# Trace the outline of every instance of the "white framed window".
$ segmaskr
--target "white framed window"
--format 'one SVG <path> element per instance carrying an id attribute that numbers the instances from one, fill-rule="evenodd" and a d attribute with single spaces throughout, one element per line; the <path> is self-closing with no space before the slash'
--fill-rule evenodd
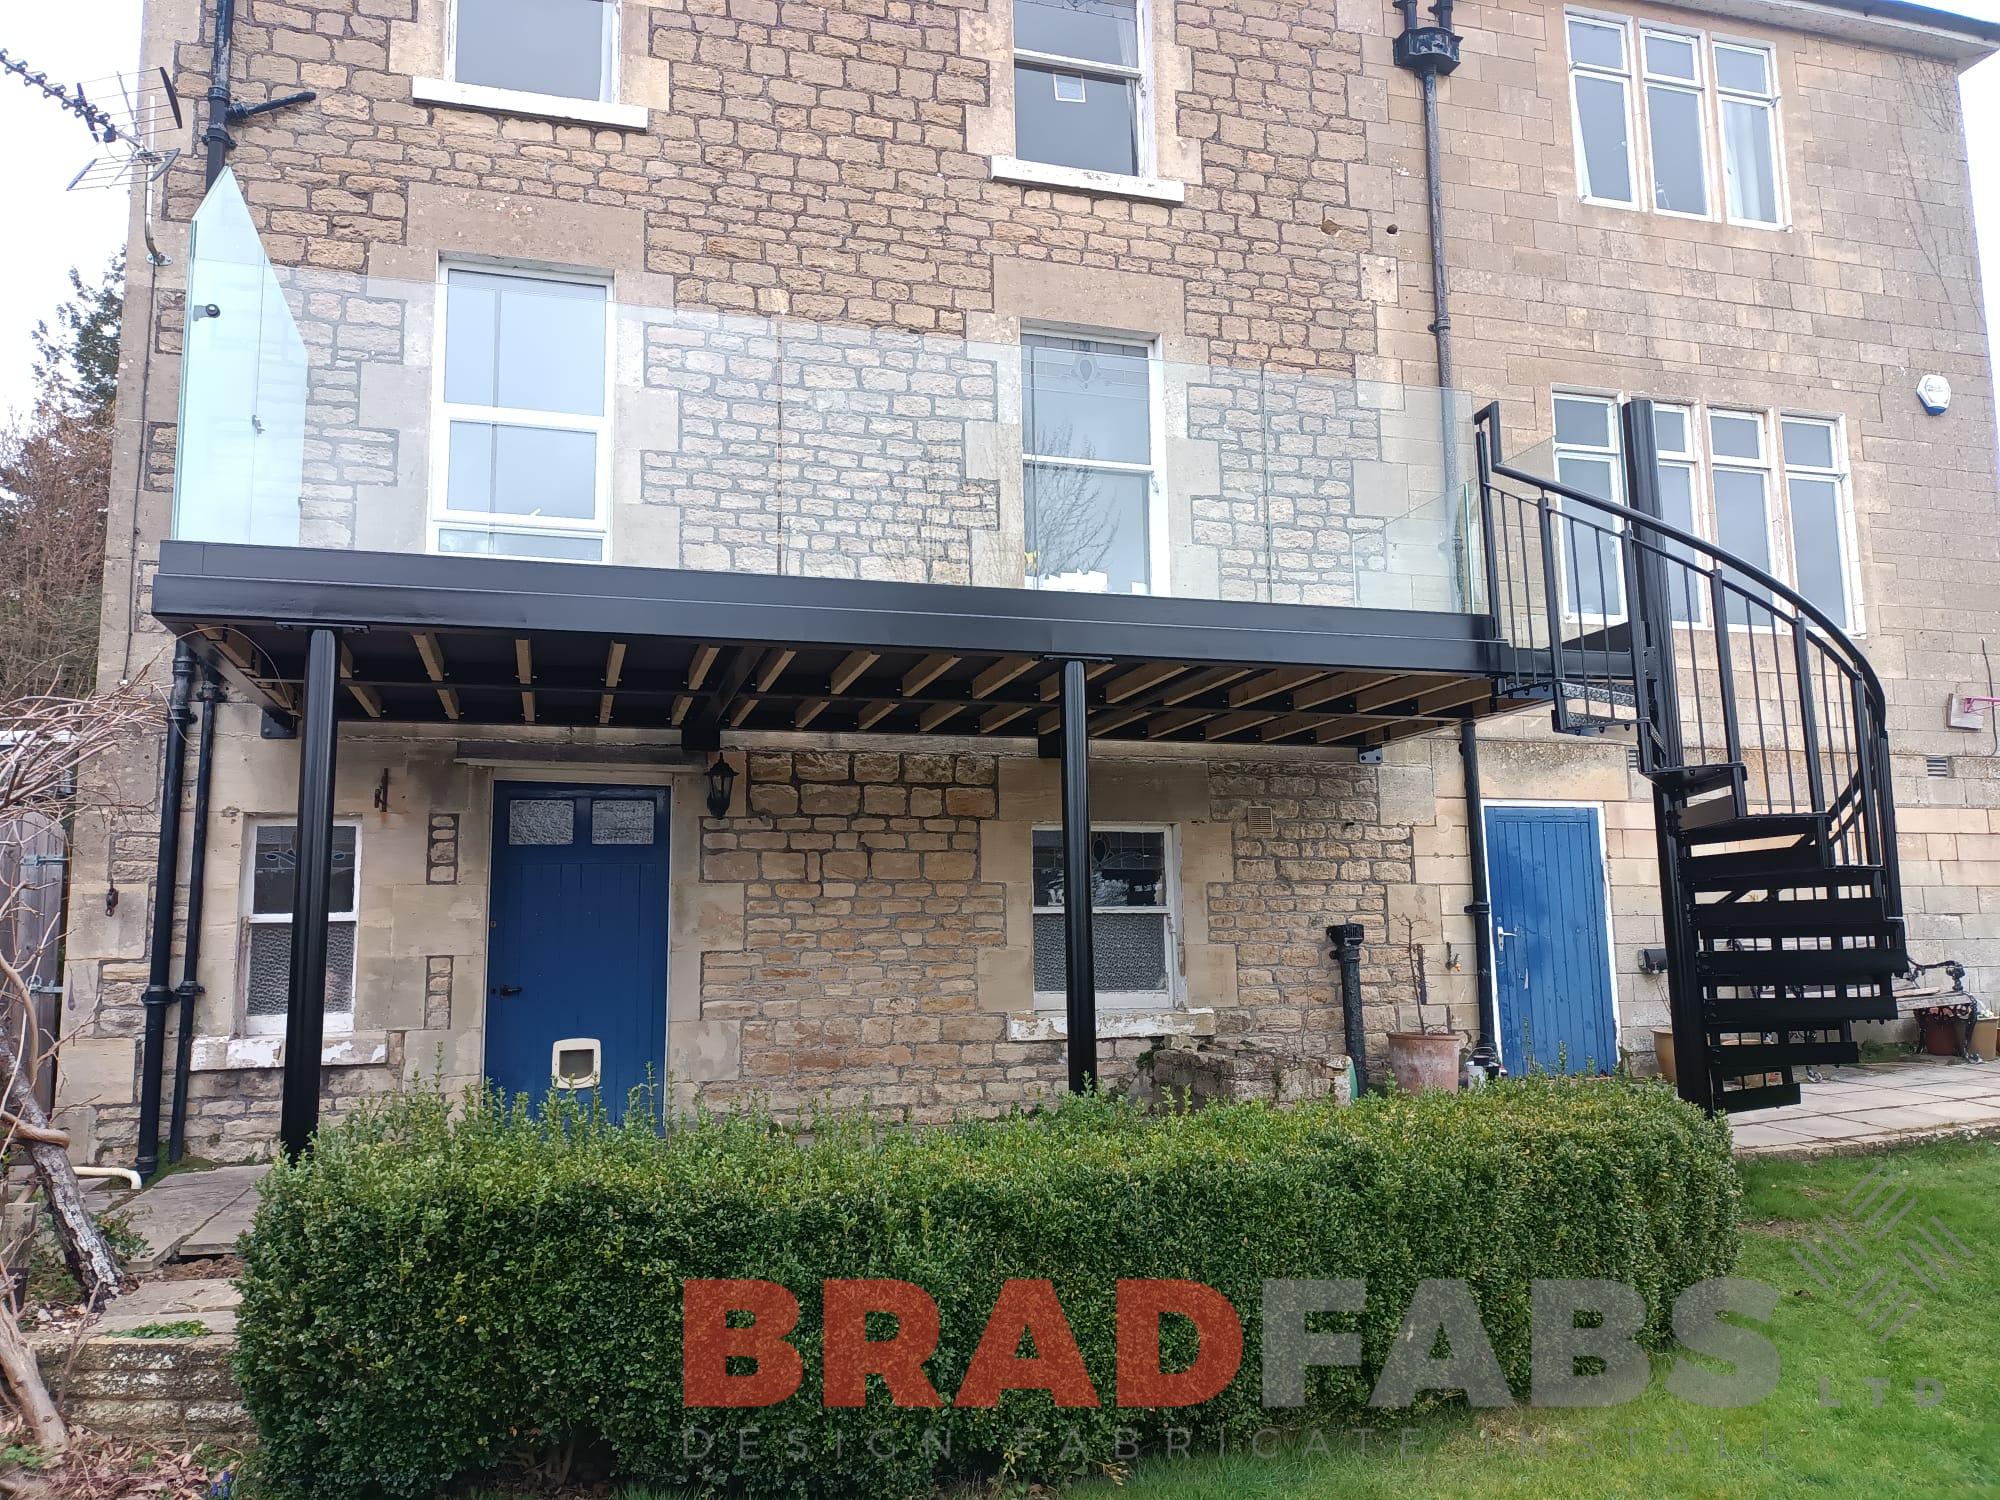
<path id="1" fill-rule="evenodd" d="M 1565 486 L 1614 503 L 1623 503 L 1619 410 L 1616 398 L 1588 393 L 1557 391 L 1553 398 L 1556 476 Z M 1565 578 L 1566 609 L 1572 619 L 1618 620 L 1624 613 L 1621 549 L 1607 532 L 1621 529 L 1620 523 L 1608 514 L 1578 506 L 1559 527 L 1558 538 Z"/>
<path id="2" fill-rule="evenodd" d="M 1731 223 L 1776 227 L 1783 222 L 1777 140 L 1777 104 L 1774 57 L 1766 47 L 1717 40 L 1713 49 L 1719 104 L 1726 211 Z"/>
<path id="3" fill-rule="evenodd" d="M 297 874 L 296 823 L 261 819 L 249 824 L 242 886 L 245 906 L 241 973 L 247 1034 L 282 1034 L 285 1029 L 290 983 L 292 916 Z M 328 1032 L 351 1032 L 353 1024 L 358 914 L 360 828 L 355 821 L 337 821 L 334 826 L 327 943 L 325 1027 Z"/>
<path id="4" fill-rule="evenodd" d="M 1147 53 L 1145 0 L 1013 0 L 1015 155 L 1021 161 L 1131 177 L 1147 176 L 1153 169 Z"/>
<path id="5" fill-rule="evenodd" d="M 1105 335 L 1026 331 L 1022 338 L 1022 429 L 1026 570 L 1030 586 L 1071 591 L 1154 594 L 1167 593 L 1168 556 L 1158 453 L 1158 366 L 1150 343 Z"/>
<path id="6" fill-rule="evenodd" d="M 1766 414 L 1759 412 L 1710 409 L 1706 429 L 1710 459 L 1710 494 L 1716 544 L 1768 573 L 1776 571 L 1773 558 L 1772 477 Z M 1741 595 L 1731 591 L 1724 610 L 1730 624 L 1767 624 L 1770 618 L 1763 609 L 1754 609 Z M 1732 580 L 1754 599 L 1771 602 L 1768 591 L 1741 578 Z"/>
<path id="7" fill-rule="evenodd" d="M 617 98 L 617 0 L 452 0 L 447 46 L 449 78 L 463 86 L 607 103 Z"/>
<path id="8" fill-rule="evenodd" d="M 1697 412 L 1684 405 L 1656 404 L 1654 421 L 1661 519 L 1699 537 L 1708 531 L 1699 509 L 1700 477 Z M 1672 617 L 1680 623 L 1699 624 L 1708 620 L 1709 596 L 1695 570 L 1706 567 L 1706 559 L 1685 545 L 1667 541 L 1662 548 L 1664 553 L 1691 566 L 1667 569 L 1667 588 Z"/>
<path id="9" fill-rule="evenodd" d="M 1573 123 L 1579 188 L 1586 201 L 1636 207 L 1632 119 L 1630 33 L 1625 22 L 1572 13 L 1566 17 L 1569 52 Z"/>
<path id="10" fill-rule="evenodd" d="M 600 562 L 608 552 L 612 314 L 607 283 L 599 278 L 450 264 L 442 270 L 439 359 L 436 377 L 431 528 L 434 551 Z"/>
<path id="11" fill-rule="evenodd" d="M 1838 420 L 1787 415 L 1780 417 L 1781 447 L 1792 570 L 1796 588 L 1846 631 L 1860 628 L 1853 528 L 1843 432 Z"/>
<path id="12" fill-rule="evenodd" d="M 1107 1008 L 1156 1009 L 1174 1005 L 1180 992 L 1176 942 L 1178 890 L 1174 873 L 1172 828 L 1158 825 L 1092 825 L 1091 842 L 1093 952 L 1098 1002 Z M 1036 828 L 1032 834 L 1033 971 L 1037 1005 L 1047 1008 L 1061 1005 L 1065 992 L 1064 874 L 1060 828 Z"/>
<path id="13" fill-rule="evenodd" d="M 1565 14 L 1578 193 L 1588 202 L 1761 227 L 1782 227 L 1785 221 L 1775 56 L 1770 47 L 1662 25 L 1638 25 L 1615 15 L 1576 11 Z"/>

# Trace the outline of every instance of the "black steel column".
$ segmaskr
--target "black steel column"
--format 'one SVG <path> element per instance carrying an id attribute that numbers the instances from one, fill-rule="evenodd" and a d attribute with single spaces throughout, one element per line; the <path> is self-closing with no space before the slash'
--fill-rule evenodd
<path id="1" fill-rule="evenodd" d="M 1495 1038 L 1496 993 L 1490 894 L 1485 837 L 1483 790 L 1476 720 L 1467 719 L 1461 726 L 1461 749 L 1466 793 L 1468 854 L 1472 877 L 1472 899 L 1463 910 L 1472 919 L 1474 934 L 1475 987 L 1478 1007 L 1477 1037 L 1470 1060 L 1493 1077 L 1501 1068 L 1501 1054 Z"/>
<path id="2" fill-rule="evenodd" d="M 176 646 L 167 716 L 160 798 L 160 814 L 149 957 L 148 983 L 142 997 L 144 1013 L 136 1171 L 142 1179 L 151 1177 L 159 1163 L 159 1118 L 163 1079 L 166 1014 L 174 996 L 169 984 L 175 895 L 182 814 L 190 688 L 195 669 L 191 647 L 182 639 Z"/>
<path id="3" fill-rule="evenodd" d="M 339 637 L 333 629 L 313 629 L 307 655 L 300 730 L 299 798 L 295 850 L 296 861 L 289 990 L 280 1118 L 280 1143 L 287 1156 L 295 1160 L 304 1151 L 318 1122 L 321 1050 L 323 1039 L 337 737 L 336 706 Z"/>
<path id="4" fill-rule="evenodd" d="M 1089 795 L 1086 672 L 1083 660 L 1063 662 L 1060 729 L 1064 892 L 1066 1005 L 1070 1090 L 1084 1093 L 1098 1075 Z"/>

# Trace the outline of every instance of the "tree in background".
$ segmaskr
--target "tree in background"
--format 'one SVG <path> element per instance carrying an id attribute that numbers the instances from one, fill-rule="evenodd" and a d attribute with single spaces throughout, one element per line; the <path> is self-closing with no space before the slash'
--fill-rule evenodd
<path id="1" fill-rule="evenodd" d="M 120 254 L 92 287 L 72 268 L 72 295 L 57 311 L 55 328 L 39 323 L 34 335 L 36 390 L 35 408 L 0 431 L 0 700 L 46 695 L 73 696 L 88 693 L 94 685 L 124 273 Z"/>

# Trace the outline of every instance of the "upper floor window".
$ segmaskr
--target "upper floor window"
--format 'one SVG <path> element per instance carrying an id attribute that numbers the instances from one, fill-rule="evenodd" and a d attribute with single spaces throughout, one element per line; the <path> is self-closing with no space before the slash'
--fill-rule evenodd
<path id="1" fill-rule="evenodd" d="M 296 824 L 275 821 L 251 823 L 243 969 L 247 1033 L 283 1032 L 290 991 L 292 920 L 297 871 Z M 351 822 L 334 825 L 327 936 L 325 1027 L 332 1032 L 352 1030 L 358 922 L 358 877 L 359 827 Z"/>
<path id="2" fill-rule="evenodd" d="M 1169 831 L 1160 827 L 1091 828 L 1093 968 L 1100 1002 L 1108 1007 L 1153 1008 L 1171 1004 L 1174 996 L 1174 884 L 1169 873 Z M 1049 1003 L 1065 991 L 1066 940 L 1064 879 L 1060 829 L 1038 828 L 1033 833 L 1032 951 L 1035 992 Z"/>
<path id="3" fill-rule="evenodd" d="M 1150 170 L 1144 121 L 1140 0 L 1014 0 L 1014 86 L 1017 156 L 1025 161 L 1133 176 Z"/>
<path id="4" fill-rule="evenodd" d="M 1129 341 L 1050 334 L 1026 334 L 1022 340 L 1023 440 L 1027 575 L 1032 586 L 1088 592 L 1153 593 L 1164 568 L 1155 568 L 1156 542 L 1163 532 L 1156 511 L 1155 429 L 1152 394 L 1154 369 L 1149 345 Z"/>
<path id="5" fill-rule="evenodd" d="M 1793 586 L 1844 630 L 1858 628 L 1855 549 L 1842 424 L 1830 418 L 1691 405 L 1657 404 L 1654 409 L 1661 519 L 1703 537 Z M 1560 392 L 1555 395 L 1557 477 L 1573 487 L 1614 500 L 1621 499 L 1622 447 L 1613 397 Z M 1622 585 L 1614 565 L 1599 585 L 1591 561 L 1589 538 L 1562 538 L 1571 613 L 1582 616 L 1622 614 Z M 1708 620 L 1710 603 L 1691 571 L 1669 567 L 1668 588 L 1674 618 L 1699 624 Z M 1732 585 L 1725 608 L 1730 624 L 1768 624 L 1770 616 L 1749 601 L 1771 602 L 1767 591 L 1725 571 Z M 1693 558 L 1691 549 L 1670 542 L 1661 549 L 1667 556 Z"/>
<path id="6" fill-rule="evenodd" d="M 451 267 L 445 272 L 442 368 L 433 443 L 442 466 L 433 485 L 433 525 L 437 551 L 594 561 L 603 560 L 608 510 L 609 426 L 607 412 L 608 288 L 601 281 Z"/>
<path id="7" fill-rule="evenodd" d="M 1775 64 L 1769 48 L 1711 38 L 1706 33 L 1632 24 L 1606 15 L 1571 14 L 1566 17 L 1579 189 L 1585 200 L 1703 218 L 1722 216 L 1732 223 L 1775 227 L 1783 222 L 1778 157 Z"/>
<path id="8" fill-rule="evenodd" d="M 616 0 L 455 0 L 452 25 L 452 76 L 458 83 L 590 101 L 609 101 L 615 97 Z"/>

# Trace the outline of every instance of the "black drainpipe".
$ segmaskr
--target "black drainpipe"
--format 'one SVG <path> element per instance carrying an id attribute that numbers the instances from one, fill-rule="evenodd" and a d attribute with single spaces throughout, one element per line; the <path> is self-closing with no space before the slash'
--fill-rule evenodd
<path id="1" fill-rule="evenodd" d="M 187 727 L 192 717 L 188 704 L 195 665 L 191 648 L 184 639 L 175 646 L 161 778 L 160 812 L 147 987 L 143 993 L 144 1019 L 136 1170 L 142 1179 L 150 1178 L 158 1166 L 159 1122 L 167 1008 L 174 998 L 169 983 L 174 904 L 180 838 Z"/>
<path id="2" fill-rule="evenodd" d="M 1354 1092 L 1357 1097 L 1366 1091 L 1365 1034 L 1362 1006 L 1360 967 L 1364 929 L 1359 923 L 1330 924 L 1325 931 L 1334 946 L 1332 955 L 1339 965 L 1341 996 L 1346 1045 L 1354 1075 Z"/>
<path id="3" fill-rule="evenodd" d="M 169 1164 L 177 1164 L 184 1154 L 186 1121 L 197 998 L 204 992 L 198 977 L 201 950 L 206 851 L 216 718 L 222 692 L 213 671 L 206 672 L 200 692 L 203 719 L 198 743 L 192 829 L 190 844 L 189 890 L 181 979 L 176 991 L 179 1006 L 175 1069 L 167 1158 Z"/>
<path id="4" fill-rule="evenodd" d="M 1484 807 L 1476 720 L 1465 720 L 1461 727 L 1461 745 L 1467 814 L 1467 836 L 1471 873 L 1472 900 L 1463 908 L 1474 924 L 1475 991 L 1477 999 L 1477 1037 L 1469 1060 L 1491 1078 L 1501 1072 L 1500 1057 L 1493 1033 L 1494 998 L 1491 992 L 1491 977 L 1494 971 L 1490 897 L 1483 818 Z"/>
<path id="5" fill-rule="evenodd" d="M 227 154 L 235 143 L 227 127 L 260 114 L 315 100 L 315 91 L 300 91 L 248 105 L 233 102 L 230 84 L 234 11 L 234 0 L 215 0 L 214 29 L 209 86 L 207 91 L 208 123 L 201 139 L 204 151 L 205 188 L 212 188 L 227 165 Z"/>

